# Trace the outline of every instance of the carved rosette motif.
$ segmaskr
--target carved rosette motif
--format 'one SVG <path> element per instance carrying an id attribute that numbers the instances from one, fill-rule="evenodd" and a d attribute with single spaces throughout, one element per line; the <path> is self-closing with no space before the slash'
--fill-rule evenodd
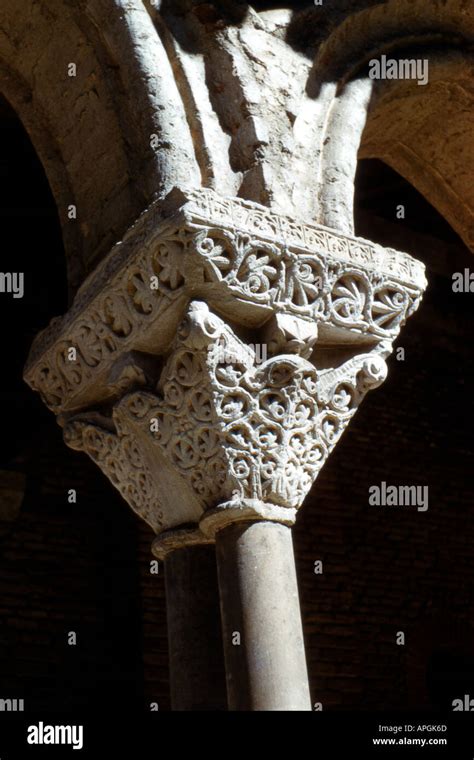
<path id="1" fill-rule="evenodd" d="M 236 199 L 223 199 L 211 190 L 176 192 L 163 208 L 150 208 L 82 288 L 69 314 L 62 320 L 56 320 L 34 343 L 24 377 L 55 413 L 87 406 L 91 395 L 101 401 L 111 397 L 110 374 L 123 353 L 134 349 L 160 355 L 168 350 L 191 298 L 200 298 L 228 318 L 259 328 L 273 314 L 286 314 L 326 326 L 328 333 L 345 331 L 380 339 L 395 339 L 403 323 L 417 309 L 426 283 L 423 265 L 407 255 L 315 225 L 308 225 L 275 214 L 263 206 Z M 69 347 L 76 348 L 76 361 L 68 361 Z"/>
<path id="2" fill-rule="evenodd" d="M 423 265 L 404 254 L 315 225 L 309 225 L 275 214 L 267 208 L 205 190 L 188 192 L 176 190 L 164 202 L 149 209 L 82 287 L 70 312 L 39 336 L 32 349 L 24 377 L 58 415 L 68 445 L 88 453 L 134 509 L 158 533 L 182 525 L 197 525 L 218 510 L 245 511 L 290 523 L 367 391 L 383 382 L 386 375 L 385 360 L 400 329 L 419 304 L 426 283 Z M 266 342 L 269 356 L 262 364 L 243 336 L 251 332 Z M 70 347 L 76 348 L 76 360 L 70 360 Z"/>
<path id="3" fill-rule="evenodd" d="M 203 260 L 208 280 L 228 290 L 242 301 L 266 307 L 271 306 L 272 310 L 326 323 L 331 326 L 384 338 L 395 337 L 403 323 L 419 305 L 421 290 L 398 281 L 391 276 L 338 261 L 332 261 L 327 255 L 318 253 L 306 254 L 294 248 L 266 243 L 244 234 L 205 229 L 194 237 L 194 250 Z M 322 251 L 327 241 L 323 237 L 320 242 Z"/>

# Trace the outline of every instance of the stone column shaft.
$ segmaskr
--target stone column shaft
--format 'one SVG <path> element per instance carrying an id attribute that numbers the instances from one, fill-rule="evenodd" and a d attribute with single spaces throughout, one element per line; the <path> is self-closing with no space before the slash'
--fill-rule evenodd
<path id="1" fill-rule="evenodd" d="M 165 560 L 165 572 L 171 695 L 171 703 L 173 711 L 205 710 L 227 710 L 225 674 L 220 621 L 216 563 L 214 545 L 199 546 L 184 546 L 169 553 Z"/>
<path id="2" fill-rule="evenodd" d="M 216 539 L 229 709 L 258 711 L 269 710 L 310 710 L 311 706 L 291 531 L 289 527 L 277 523 L 261 521 L 238 523 L 228 526 L 217 533 Z"/>

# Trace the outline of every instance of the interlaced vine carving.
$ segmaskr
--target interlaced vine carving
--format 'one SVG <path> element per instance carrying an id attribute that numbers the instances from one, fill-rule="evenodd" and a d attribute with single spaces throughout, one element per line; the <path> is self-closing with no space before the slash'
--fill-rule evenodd
<path id="1" fill-rule="evenodd" d="M 174 212 L 163 218 L 154 207 L 147 212 L 125 240 L 111 254 L 79 292 L 76 302 L 64 320 L 57 320 L 34 344 L 24 377 L 55 412 L 81 407 L 93 388 L 98 401 L 109 397 L 108 378 L 114 364 L 124 352 L 136 349 L 155 354 L 165 353 L 191 298 L 201 298 L 230 319 L 237 318 L 249 326 L 259 327 L 273 315 L 288 315 L 325 325 L 328 330 L 346 330 L 348 335 L 358 333 L 377 339 L 394 339 L 405 321 L 418 306 L 426 283 L 423 265 L 404 254 L 318 226 L 307 224 L 274 213 L 265 207 L 237 199 L 221 198 L 211 190 L 200 190 L 177 194 Z M 76 359 L 69 360 L 69 348 L 76 349 Z"/>
<path id="2" fill-rule="evenodd" d="M 360 354 L 337 369 L 318 372 L 311 363 L 297 355 L 280 355 L 256 365 L 254 351 L 239 340 L 233 331 L 202 302 L 193 302 L 180 328 L 174 348 L 163 370 L 156 392 L 140 390 L 129 393 L 115 406 L 113 413 L 114 434 L 79 419 L 68 422 L 65 433 L 67 442 L 88 452 L 131 504 L 151 524 L 167 524 L 167 516 L 163 514 L 163 462 L 174 475 L 174 496 L 192 493 L 201 513 L 223 502 L 237 503 L 252 500 L 286 508 L 298 508 L 368 390 L 384 381 L 387 366 L 381 353 Z M 152 504 L 153 521 L 145 511 L 147 504 Z M 139 483 L 143 483 L 143 498 L 137 497 Z M 157 463 L 149 470 L 144 461 Z"/>

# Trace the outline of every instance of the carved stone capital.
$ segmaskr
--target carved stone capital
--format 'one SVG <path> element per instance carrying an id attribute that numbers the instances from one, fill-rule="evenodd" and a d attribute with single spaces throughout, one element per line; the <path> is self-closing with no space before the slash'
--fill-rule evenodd
<path id="1" fill-rule="evenodd" d="M 58 415 L 68 445 L 88 453 L 138 514 L 158 533 L 179 526 L 192 526 L 193 540 L 205 540 L 230 519 L 268 519 L 291 524 L 312 484 L 368 390 L 377 386 L 386 378 L 386 358 L 403 322 L 418 307 L 425 284 L 423 265 L 406 255 L 314 225 L 306 225 L 244 200 L 221 198 L 211 191 L 176 191 L 162 204 L 149 209 L 84 286 L 70 312 L 41 335 L 33 347 L 24 377 Z M 261 362 L 251 338 L 265 343 L 267 357 Z"/>
<path id="2" fill-rule="evenodd" d="M 46 404 L 56 413 L 80 409 L 119 397 L 125 387 L 140 379 L 145 385 L 144 368 L 124 367 L 124 354 L 160 355 L 168 351 L 191 298 L 201 298 L 225 318 L 257 329 L 272 319 L 300 325 L 288 342 L 314 343 L 314 324 L 318 327 L 320 343 L 393 340 L 406 320 L 417 308 L 426 283 L 423 265 L 408 255 L 313 224 L 307 224 L 276 214 L 263 206 L 238 199 L 222 198 L 211 190 L 173 191 L 165 202 L 150 207 L 81 288 L 70 311 L 38 336 L 34 342 L 25 371 L 25 380 L 41 394 Z M 67 354 L 72 346 L 76 352 L 76 360 L 70 361 Z"/>
<path id="3" fill-rule="evenodd" d="M 65 423 L 64 433 L 67 444 L 89 454 L 138 513 L 158 531 L 177 525 L 196 523 L 211 510 L 215 510 L 204 523 L 207 534 L 225 518 L 223 509 L 232 511 L 232 520 L 253 517 L 293 523 L 296 512 L 367 391 L 384 381 L 387 365 L 379 353 L 362 353 L 342 364 L 338 369 L 318 371 L 313 364 L 299 356 L 290 354 L 276 356 L 256 365 L 254 353 L 223 320 L 211 312 L 205 303 L 194 301 L 179 328 L 174 347 L 163 369 L 155 392 L 140 389 L 127 394 L 114 406 L 109 423 L 78 414 Z"/>

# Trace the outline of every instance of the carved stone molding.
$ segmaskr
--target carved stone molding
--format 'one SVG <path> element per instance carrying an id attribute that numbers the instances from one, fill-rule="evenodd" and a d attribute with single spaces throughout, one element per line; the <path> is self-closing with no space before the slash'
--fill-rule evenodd
<path id="1" fill-rule="evenodd" d="M 309 335 L 317 324 L 320 344 L 395 339 L 403 323 L 417 308 L 426 283 L 423 265 L 407 255 L 360 239 L 344 236 L 329 229 L 276 214 L 265 207 L 238 199 L 222 198 L 210 190 L 188 191 L 174 190 L 166 201 L 148 209 L 80 290 L 71 310 L 64 318 L 55 320 L 35 341 L 25 371 L 25 379 L 55 413 L 80 410 L 92 404 L 117 399 L 139 376 L 146 385 L 145 371 L 134 362 L 124 365 L 124 354 L 160 355 L 168 351 L 191 298 L 201 298 L 224 317 L 256 329 L 281 315 L 299 325 L 301 351 L 315 342 Z M 75 361 L 68 359 L 71 346 L 76 350 Z"/>

